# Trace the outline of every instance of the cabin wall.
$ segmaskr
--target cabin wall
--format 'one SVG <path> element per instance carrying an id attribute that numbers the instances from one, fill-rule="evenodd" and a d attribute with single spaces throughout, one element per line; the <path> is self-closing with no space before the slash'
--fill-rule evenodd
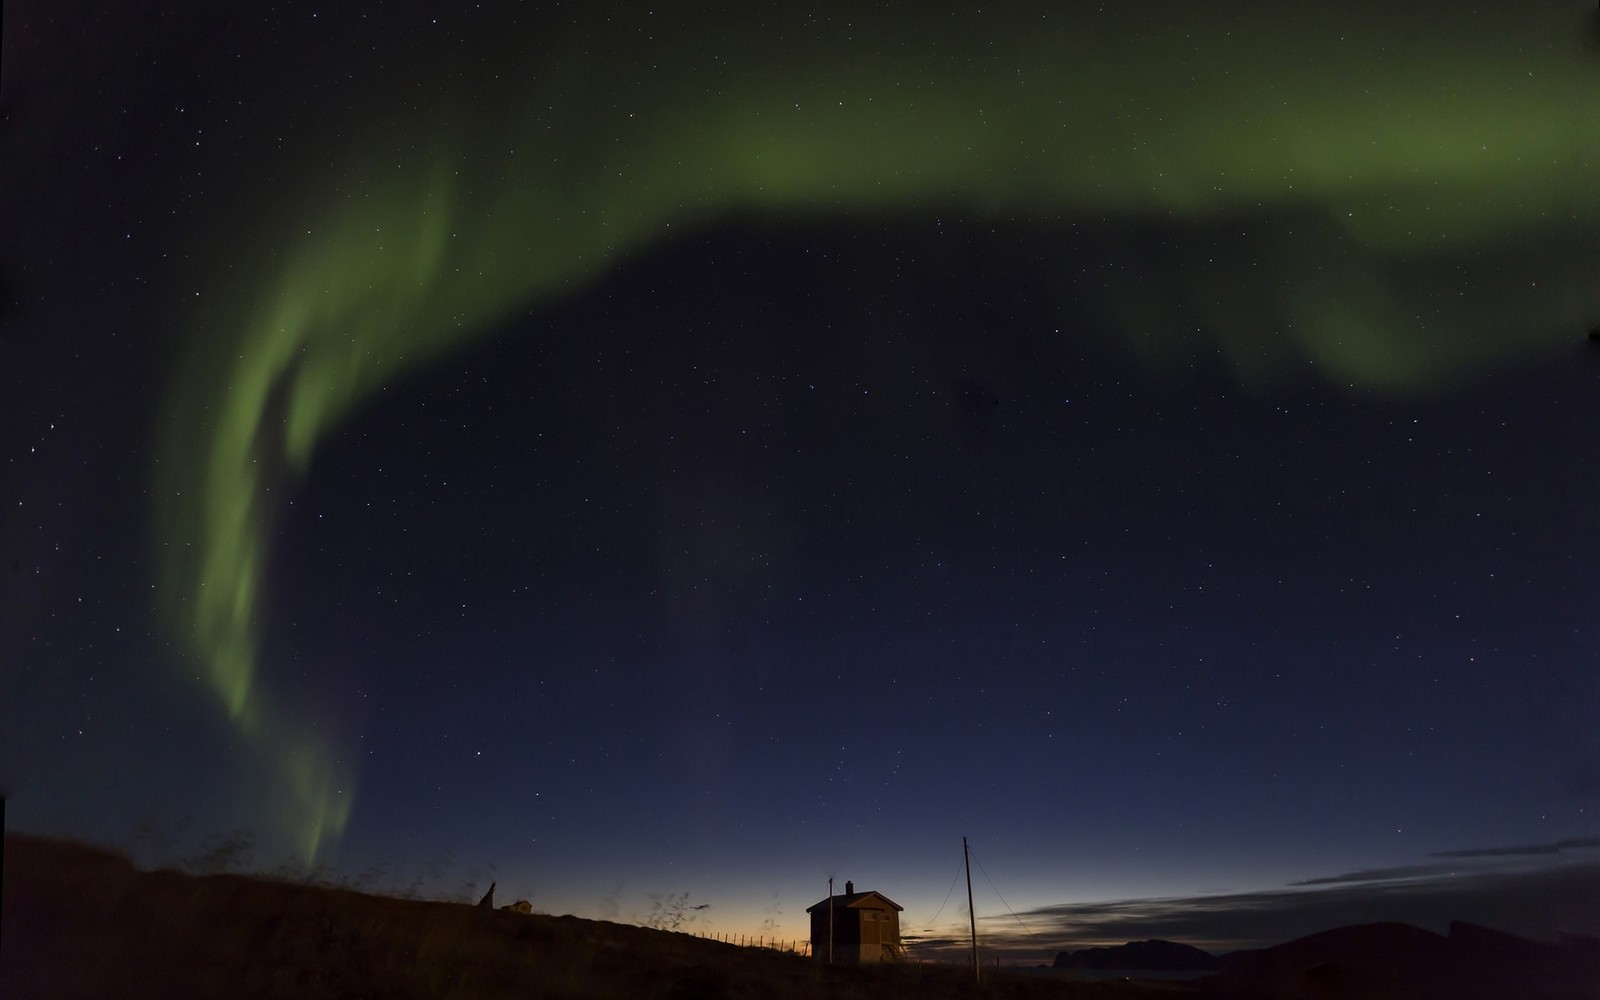
<path id="1" fill-rule="evenodd" d="M 860 942 L 866 944 L 899 946 L 900 941 L 898 918 L 898 912 L 888 907 L 881 908 L 860 908 Z"/>
<path id="2" fill-rule="evenodd" d="M 859 915 L 854 911 L 842 906 L 835 909 L 833 916 L 833 959 L 836 964 L 844 960 L 841 956 L 846 954 L 855 955 L 861 942 L 861 931 Z M 824 962 L 829 958 L 829 917 L 825 908 L 812 914 L 811 928 L 812 954 Z M 854 963 L 855 957 L 847 960 Z"/>
<path id="3" fill-rule="evenodd" d="M 832 960 L 834 964 L 868 964 L 898 960 L 901 954 L 899 912 L 891 905 L 880 903 L 871 897 L 852 906 L 838 905 L 832 911 Z M 829 961 L 829 909 L 825 906 L 810 913 L 811 927 L 812 955 L 822 962 Z"/>

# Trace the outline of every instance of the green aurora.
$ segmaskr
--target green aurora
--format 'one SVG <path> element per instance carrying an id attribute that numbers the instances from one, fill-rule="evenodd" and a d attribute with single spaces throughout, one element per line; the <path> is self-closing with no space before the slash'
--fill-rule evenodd
<path id="1" fill-rule="evenodd" d="M 1118 14 L 933 14 L 820 25 L 801 12 L 739 23 L 566 25 L 426 103 L 338 145 L 344 157 L 260 198 L 253 238 L 216 260 L 188 361 L 174 382 L 161 460 L 158 531 L 166 609 L 223 708 L 281 786 L 271 809 L 309 859 L 348 821 L 356 774 L 340 756 L 340 734 L 320 730 L 269 693 L 259 661 L 273 514 L 294 479 L 307 474 L 319 441 L 369 395 L 527 309 L 576 293 L 626 257 L 731 216 L 860 220 L 940 213 L 1066 229 L 1078 222 L 1155 224 L 1170 236 L 1172 265 L 1130 275 L 1115 269 L 1071 280 L 1074 295 L 1099 298 L 1139 354 L 1160 365 L 1195 347 L 1169 331 L 1199 328 L 1247 385 L 1265 384 L 1312 364 L 1334 383 L 1393 392 L 1420 392 L 1571 338 L 1600 308 L 1600 57 L 1583 45 L 1575 8 L 1513 9 L 1447 18 L 1342 5 L 1263 5 L 1254 17 L 1179 4 Z M 1238 236 L 1218 253 L 1218 233 Z"/>

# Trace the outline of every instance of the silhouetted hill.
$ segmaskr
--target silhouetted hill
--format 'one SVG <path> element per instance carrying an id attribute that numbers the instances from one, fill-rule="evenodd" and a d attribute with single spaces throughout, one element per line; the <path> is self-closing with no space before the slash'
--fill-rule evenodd
<path id="1" fill-rule="evenodd" d="M 1161 940 L 1146 940 L 1109 947 L 1098 947 L 1058 953 L 1053 967 L 1106 970 L 1193 971 L 1207 971 L 1219 968 L 1216 957 L 1201 949 L 1185 944 Z"/>
<path id="2" fill-rule="evenodd" d="M 794 1000 L 819 996 L 837 1000 L 1046 1000 L 1145 1000 L 1188 996 L 1201 1000 L 1269 1000 L 1277 998 L 1600 1000 L 1600 940 L 1573 937 L 1558 943 L 1535 942 L 1484 927 L 1456 923 L 1447 937 L 1398 923 L 1348 927 L 1218 960 L 1221 972 L 1194 983 L 1084 983 L 1053 976 L 993 975 L 975 987 L 964 967 L 911 964 L 873 968 L 830 967 L 805 958 L 609 922 L 478 909 L 468 904 L 399 899 L 249 876 L 143 872 L 112 852 L 37 838 L 12 837 L 5 840 L 3 908 L 0 912 L 0 998 L 296 998 L 387 998 L 710 1000 Z M 1206 953 L 1170 942 L 1148 941 L 1093 952 L 1122 955 L 1147 970 L 1164 955 Z"/>
<path id="3" fill-rule="evenodd" d="M 114 853 L 36 838 L 12 837 L 5 840 L 4 901 L 0 918 L 0 998 L 44 998 L 195 998 L 329 1000 L 336 998 L 426 998 L 606 1000 L 794 1000 L 820 996 L 842 1000 L 954 1000 L 969 998 L 1104 1000 L 1170 996 L 1172 991 L 1119 984 L 1085 984 L 1001 974 L 975 988 L 964 967 L 914 964 L 873 968 L 828 967 L 809 959 L 616 923 L 478 909 L 466 904 L 397 899 L 247 876 L 142 872 Z"/>
<path id="4" fill-rule="evenodd" d="M 1531 941 L 1508 933 L 1464 923 L 1452 923 L 1448 937 L 1397 922 L 1338 928 L 1265 949 L 1232 953 L 1219 958 L 1220 973 L 1204 982 L 1245 995 L 1277 998 L 1364 997 L 1373 1000 L 1500 1000 L 1600 1000 L 1600 942 L 1574 937 L 1557 944 Z"/>

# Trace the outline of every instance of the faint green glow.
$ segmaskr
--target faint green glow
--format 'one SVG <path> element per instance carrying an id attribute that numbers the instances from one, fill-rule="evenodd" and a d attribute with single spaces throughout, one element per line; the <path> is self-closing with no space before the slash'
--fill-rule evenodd
<path id="1" fill-rule="evenodd" d="M 199 320 L 193 358 L 175 387 L 161 494 L 165 596 L 211 687 L 245 737 L 282 775 L 287 821 L 308 856 L 345 824 L 355 776 L 334 764 L 336 738 L 310 732 L 269 701 L 257 674 L 269 529 L 286 477 L 305 471 L 321 438 L 370 392 L 528 305 L 571 294 L 620 257 L 731 212 L 834 214 L 937 212 L 1036 218 L 1050 225 L 1127 216 L 1189 232 L 1182 268 L 1130 280 L 1107 273 L 1098 288 L 1136 346 L 1155 363 L 1170 357 L 1173 325 L 1202 326 L 1244 381 L 1265 382 L 1311 362 L 1336 381 L 1407 392 L 1496 361 L 1593 318 L 1600 262 L 1582 234 L 1600 231 L 1600 68 L 1581 46 L 1573 13 L 1559 7 L 1432 20 L 1423 14 L 1334 5 L 1224 15 L 1204 5 L 1122 10 L 1121 14 L 971 15 L 944 28 L 923 13 L 915 26 L 871 21 L 808 36 L 804 25 L 654 25 L 652 35 L 575 32 L 540 58 L 538 79 L 462 95 L 452 114 L 410 115 L 306 180 L 300 210 L 259 220 L 259 239 L 235 260 L 219 261 L 212 306 Z M 1452 267 L 1500 240 L 1589 248 L 1560 264 L 1547 295 L 1451 280 Z M 1210 262 L 1203 237 L 1240 219 L 1259 229 L 1252 250 Z M 1438 263 L 1420 286 L 1395 276 L 1418 260 Z"/>

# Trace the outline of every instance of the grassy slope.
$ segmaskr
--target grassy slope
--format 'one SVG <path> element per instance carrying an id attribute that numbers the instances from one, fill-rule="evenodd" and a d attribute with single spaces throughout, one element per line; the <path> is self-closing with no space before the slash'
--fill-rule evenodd
<path id="1" fill-rule="evenodd" d="M 119 855 L 83 846 L 25 837 L 6 839 L 3 912 L 0 927 L 0 997 L 292 997 L 302 1000 L 339 997 L 604 998 L 687 1000 L 824 997 L 840 1000 L 904 998 L 1134 998 L 1183 996 L 1181 988 L 1077 983 L 1004 976 L 975 989 L 956 969 L 928 966 L 870 969 L 827 968 L 807 959 L 630 926 L 568 917 L 526 916 L 449 903 L 396 899 L 236 875 L 193 876 L 168 871 L 140 872 Z"/>

